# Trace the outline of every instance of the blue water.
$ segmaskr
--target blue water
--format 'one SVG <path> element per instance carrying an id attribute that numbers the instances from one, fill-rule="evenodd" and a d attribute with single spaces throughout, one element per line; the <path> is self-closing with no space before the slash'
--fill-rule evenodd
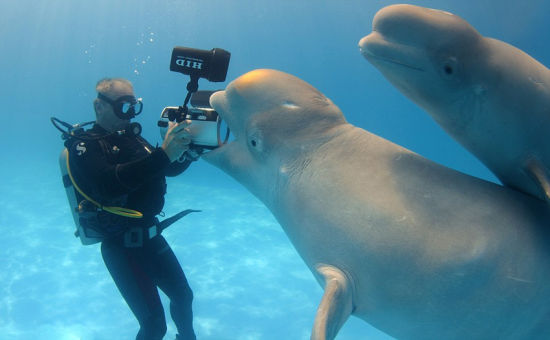
<path id="1" fill-rule="evenodd" d="M 156 122 L 163 106 L 183 103 L 187 78 L 167 70 L 172 46 L 180 45 L 206 49 L 221 47 L 233 53 L 227 81 L 255 68 L 273 68 L 291 73 L 313 84 L 337 104 L 350 122 L 404 146 L 442 164 L 491 181 L 497 181 L 479 162 L 450 139 L 429 117 L 399 93 L 358 53 L 357 41 L 370 32 L 371 19 L 377 10 L 395 1 L 334 0 L 286 1 L 250 0 L 246 1 L 202 0 L 185 1 L 41 0 L 1 0 L 0 5 L 0 133 L 2 149 L 0 212 L 0 339 L 133 339 L 138 324 L 120 296 L 104 266 L 97 245 L 84 247 L 72 235 L 74 228 L 60 179 L 57 159 L 62 146 L 59 134 L 48 122 L 51 115 L 73 122 L 94 120 L 92 103 L 96 81 L 106 76 L 127 78 L 134 83 L 136 93 L 144 98 L 145 111 L 138 119 L 151 143 L 160 142 Z M 165 232 L 186 273 L 194 292 L 195 328 L 199 339 L 308 339 L 314 315 L 323 292 L 267 209 L 238 183 L 201 160 L 181 176 L 170 180 L 165 211 L 168 215 L 185 208 L 203 209 L 203 213 L 191 214 Z M 550 65 L 548 1 L 484 0 L 473 1 L 411 1 L 414 4 L 447 10 L 465 18 L 484 35 L 503 40 L 517 46 L 545 64 Z M 338 335 L 337 340 L 382 339 L 390 338 L 352 316 Z M 226 84 L 210 84 L 201 79 L 201 89 L 223 88 Z M 169 322 L 166 339 L 174 338 L 175 328 Z"/>

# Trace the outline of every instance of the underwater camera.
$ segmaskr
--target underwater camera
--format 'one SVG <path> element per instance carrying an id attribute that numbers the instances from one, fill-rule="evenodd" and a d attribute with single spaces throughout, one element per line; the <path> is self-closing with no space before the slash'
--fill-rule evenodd
<path id="1" fill-rule="evenodd" d="M 190 142 L 194 145 L 206 149 L 214 149 L 226 143 L 229 137 L 230 132 L 228 127 L 227 127 L 214 109 L 210 107 L 209 100 L 210 96 L 217 91 L 197 91 L 191 95 L 191 107 L 187 111 L 183 119 L 191 120 L 191 124 L 188 128 L 192 137 Z M 169 122 L 175 120 L 170 118 L 175 116 L 178 117 L 181 115 L 181 107 L 169 106 L 163 109 L 158 124 L 160 128 L 161 137 L 164 138 L 169 126 Z"/>
<path id="2" fill-rule="evenodd" d="M 180 122 L 184 120 L 191 120 L 190 130 L 192 146 L 196 146 L 203 149 L 214 149 L 226 143 L 229 137 L 229 128 L 222 121 L 218 114 L 209 104 L 210 97 L 215 91 L 198 91 L 198 79 L 204 78 L 212 82 L 221 82 L 225 81 L 230 58 L 230 53 L 220 48 L 215 48 L 211 50 L 202 50 L 178 46 L 173 49 L 169 70 L 191 76 L 187 88 L 187 93 L 183 106 L 166 106 L 162 112 L 158 124 L 163 140 L 171 122 Z M 186 106 L 191 102 L 191 107 Z"/>

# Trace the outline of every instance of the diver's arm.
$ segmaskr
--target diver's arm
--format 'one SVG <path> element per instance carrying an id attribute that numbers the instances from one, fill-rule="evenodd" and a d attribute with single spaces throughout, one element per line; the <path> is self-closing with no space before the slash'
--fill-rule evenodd
<path id="1" fill-rule="evenodd" d="M 164 142 L 160 148 L 156 148 L 147 156 L 137 160 L 122 164 L 116 166 L 115 173 L 119 182 L 131 191 L 135 189 L 152 177 L 160 175 L 174 176 L 184 171 L 190 165 L 185 160 L 182 164 L 175 160 L 187 151 L 189 147 L 190 139 L 187 128 L 189 121 L 182 121 L 184 122 L 174 124 L 169 128 L 165 136 Z M 144 143 L 150 144 L 139 136 L 138 138 Z"/>
<path id="2" fill-rule="evenodd" d="M 179 123 L 171 124 L 166 134 L 161 148 L 164 150 L 170 161 L 169 166 L 165 169 L 164 174 L 166 176 L 172 177 L 180 174 L 187 169 L 193 160 L 187 153 L 190 152 L 189 147 L 191 139 L 188 128 L 190 121 L 186 120 Z M 183 158 L 183 162 L 179 160 Z"/>
<path id="3" fill-rule="evenodd" d="M 114 172 L 118 183 L 127 188 L 127 192 L 132 191 L 154 176 L 163 175 L 165 170 L 170 166 L 170 160 L 164 151 L 160 148 L 155 148 L 152 153 L 142 158 L 130 162 L 118 164 L 115 167 Z"/>
<path id="4" fill-rule="evenodd" d="M 136 160 L 127 163 L 111 164 L 108 160 L 106 155 L 98 141 L 79 141 L 73 144 L 70 150 L 70 163 L 78 177 L 77 181 L 82 182 L 84 186 L 99 192 L 103 196 L 113 198 L 126 194 L 136 189 L 151 178 L 158 175 L 163 175 L 165 169 L 170 165 L 170 161 L 164 151 L 160 148 L 154 149 L 151 154 Z"/>
<path id="5" fill-rule="evenodd" d="M 76 162 L 78 167 L 89 182 L 102 196 L 115 197 L 130 193 L 147 181 L 156 176 L 164 176 L 167 168 L 189 148 L 190 139 L 186 128 L 189 123 L 185 121 L 169 127 L 163 145 L 158 148 L 154 148 L 152 152 L 146 156 L 126 163 L 113 164 L 109 162 L 107 154 L 99 140 L 89 141 L 78 141 L 72 145 L 70 152 L 76 156 L 72 157 Z M 179 174 L 190 165 L 183 161 L 183 165 L 174 165 L 170 173 Z M 145 143 L 152 148 L 145 140 L 141 139 L 141 144 Z"/>
<path id="6" fill-rule="evenodd" d="M 164 175 L 168 177 L 174 177 L 184 172 L 190 165 L 193 161 L 187 158 L 185 158 L 185 160 L 181 162 L 179 161 L 175 161 L 170 164 L 169 165 L 164 171 Z"/>

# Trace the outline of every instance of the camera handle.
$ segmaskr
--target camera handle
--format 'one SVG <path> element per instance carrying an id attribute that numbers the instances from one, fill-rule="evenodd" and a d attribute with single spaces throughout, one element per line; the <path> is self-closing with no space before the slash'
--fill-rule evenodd
<path id="1" fill-rule="evenodd" d="M 196 75 L 191 75 L 190 78 L 191 78 L 186 88 L 187 90 L 187 94 L 183 105 L 179 106 L 177 112 L 170 112 L 169 116 L 169 120 L 179 122 L 183 121 L 187 115 L 188 111 L 188 107 L 187 106 L 193 93 L 198 91 L 198 81 L 200 77 Z"/>
<path id="2" fill-rule="evenodd" d="M 179 106 L 177 111 L 171 111 L 168 117 L 170 121 L 175 121 L 179 123 L 184 120 L 187 115 L 188 111 L 188 104 L 193 93 L 197 92 L 198 88 L 198 81 L 200 77 L 195 75 L 191 75 L 190 78 L 191 78 L 186 88 L 187 90 L 187 94 L 183 105 Z M 180 162 L 184 161 L 188 158 L 193 161 L 197 161 L 202 153 L 202 148 L 195 149 L 192 142 L 190 145 L 190 150 L 183 154 L 178 161 Z"/>

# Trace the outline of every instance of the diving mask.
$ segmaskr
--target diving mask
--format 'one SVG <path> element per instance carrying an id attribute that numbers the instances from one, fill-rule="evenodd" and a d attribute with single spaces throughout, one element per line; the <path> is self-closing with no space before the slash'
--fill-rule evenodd
<path id="1" fill-rule="evenodd" d="M 102 100 L 110 104 L 113 108 L 115 115 L 119 118 L 123 120 L 128 120 L 133 118 L 142 112 L 143 107 L 142 98 L 136 98 L 131 95 L 125 95 L 120 97 L 115 100 L 109 98 L 101 93 L 98 93 L 97 98 Z"/>

